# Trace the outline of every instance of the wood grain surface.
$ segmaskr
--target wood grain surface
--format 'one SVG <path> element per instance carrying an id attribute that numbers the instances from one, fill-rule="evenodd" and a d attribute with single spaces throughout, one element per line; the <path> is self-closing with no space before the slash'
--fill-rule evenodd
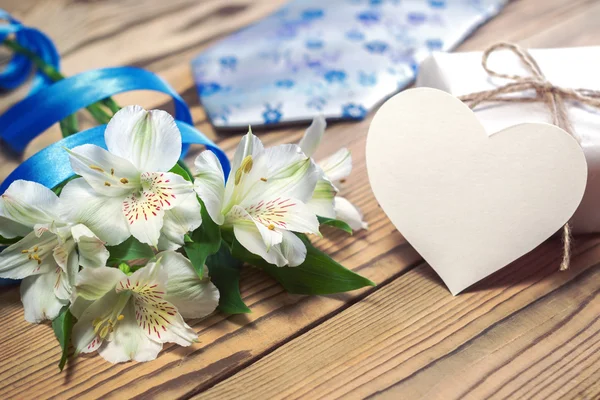
<path id="1" fill-rule="evenodd" d="M 242 294 L 253 313 L 239 317 L 218 313 L 190 324 L 199 332 L 200 343 L 189 348 L 168 346 L 154 362 L 111 365 L 98 356 L 83 356 L 70 363 L 62 374 L 57 371 L 59 349 L 50 327 L 25 323 L 17 289 L 4 290 L 0 296 L 0 398 L 258 398 L 354 398 L 377 397 L 400 399 L 503 398 L 568 398 L 591 399 L 600 397 L 600 342 L 598 338 L 600 306 L 600 238 L 577 237 L 572 270 L 558 273 L 560 243 L 552 240 L 457 297 L 452 297 L 437 277 L 393 227 L 375 201 L 367 181 L 364 156 L 365 137 L 370 120 L 354 123 L 340 123 L 330 126 L 317 159 L 345 145 L 353 151 L 355 169 L 341 193 L 362 208 L 371 228 L 352 237 L 336 231 L 317 244 L 340 262 L 378 283 L 377 287 L 338 295 L 314 297 L 290 295 L 262 272 L 248 267 L 243 271 Z M 174 86 L 191 107 L 196 125 L 231 154 L 241 135 L 213 131 L 198 101 L 189 68 L 191 58 L 218 39 L 274 11 L 284 0 L 121 0 L 0 0 L 0 6 L 53 37 L 63 56 L 63 71 L 68 75 L 94 68 L 117 65 L 138 65 L 158 73 Z M 480 50 L 498 40 L 511 40 L 533 48 L 600 44 L 600 2 L 588 0 L 516 0 L 463 44 L 459 50 Z M 116 96 L 119 104 L 140 104 L 147 108 L 173 109 L 167 96 L 138 92 Z M 297 141 L 303 133 L 300 127 L 256 132 L 267 145 Z M 61 137 L 56 126 L 30 144 L 26 157 Z M 7 176 L 21 160 L 0 148 L 0 178 Z M 26 88 L 0 95 L 0 111 L 26 94 Z M 93 123 L 82 114 L 84 126 Z M 202 150 L 196 147 L 189 158 Z"/>

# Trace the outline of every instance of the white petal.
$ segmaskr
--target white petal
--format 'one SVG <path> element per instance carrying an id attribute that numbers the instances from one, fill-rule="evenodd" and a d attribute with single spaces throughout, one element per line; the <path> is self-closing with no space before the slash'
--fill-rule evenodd
<path id="1" fill-rule="evenodd" d="M 53 250 L 53 256 L 57 264 L 61 267 L 63 271 L 67 271 L 69 257 L 75 249 L 75 242 L 72 240 L 68 240 L 63 243 L 59 243 Z"/>
<path id="2" fill-rule="evenodd" d="M 335 197 L 335 210 L 337 219 L 347 223 L 353 230 L 367 229 L 368 225 L 362 218 L 362 214 L 359 209 L 346 199 L 342 197 Z"/>
<path id="3" fill-rule="evenodd" d="M 261 224 L 271 230 L 286 230 L 304 233 L 308 233 L 319 234 L 319 223 L 315 214 L 310 210 L 308 206 L 297 199 L 282 196 L 273 199 L 263 200 L 257 203 L 251 204 L 243 204 L 244 208 L 253 220 Z"/>
<path id="4" fill-rule="evenodd" d="M 55 271 L 44 274 L 32 276 L 23 279 L 20 289 L 25 313 L 25 319 L 29 322 L 34 323 L 38 323 L 44 320 L 51 320 L 57 317 L 62 307 L 68 304 L 68 301 L 55 298 L 54 290 L 58 275 Z"/>
<path id="5" fill-rule="evenodd" d="M 112 154 L 111 153 L 96 145 L 88 144 L 76 147 L 68 151 L 71 165 L 74 172 L 78 175 L 82 176 L 94 189 L 98 193 L 106 196 L 119 197 L 123 197 L 138 189 L 140 185 L 140 173 L 132 163 L 125 159 Z"/>
<path id="6" fill-rule="evenodd" d="M 293 233 L 286 230 L 283 234 L 283 240 L 280 245 L 281 251 L 284 256 L 288 261 L 288 266 L 293 267 L 297 266 L 303 263 L 306 258 L 307 250 L 305 245 L 300 238 L 299 238 Z"/>
<path id="7" fill-rule="evenodd" d="M 88 228 L 85 225 L 79 224 L 74 226 L 71 230 L 73 238 L 77 245 L 79 256 L 79 265 L 85 268 L 94 268 L 107 265 L 106 263 L 110 255 L 103 242 Z"/>
<path id="8" fill-rule="evenodd" d="M 254 224 L 263 239 L 267 253 L 271 248 L 271 247 L 280 243 L 282 239 L 282 234 L 279 229 L 275 229 L 275 225 L 270 221 L 264 221 L 260 219 L 260 216 L 253 218 L 248 211 L 240 206 L 236 205 L 232 209 L 226 216 L 226 220 L 227 224 L 238 225 L 245 225 L 249 223 Z M 256 206 L 258 212 L 262 211 L 264 203 L 260 203 Z M 254 210 L 251 207 L 250 210 Z"/>
<path id="9" fill-rule="evenodd" d="M 61 196 L 61 201 L 64 207 L 63 212 L 66 218 L 70 221 L 83 224 L 98 236 L 103 241 L 110 245 L 117 245 L 128 239 L 131 235 L 126 219 L 123 213 L 123 199 L 114 197 L 108 197 L 97 194 L 86 182 L 83 178 L 79 178 L 68 183 L 63 189 Z"/>
<path id="10" fill-rule="evenodd" d="M 240 169 L 243 160 L 254 160 L 260 157 L 264 152 L 264 148 L 260 140 L 252 134 L 251 129 L 249 131 L 241 140 L 236 151 L 227 183 L 225 188 L 224 203 L 229 204 L 232 200 L 237 203 L 248 194 L 248 190 L 252 187 L 254 183 L 261 179 L 261 176 L 255 177 L 248 179 L 241 179 L 243 175 L 247 178 L 249 170 L 245 169 L 253 163 L 246 163 L 244 169 Z M 266 171 L 264 175 L 266 176 Z"/>
<path id="11" fill-rule="evenodd" d="M 334 201 L 337 191 L 328 179 L 319 179 L 312 197 L 307 204 L 311 212 L 319 216 L 329 218 L 335 218 Z"/>
<path id="12" fill-rule="evenodd" d="M 126 276 L 123 272 L 116 268 L 104 267 L 100 267 L 96 268 L 84 268 L 77 274 L 74 296 L 76 298 L 80 297 L 87 300 L 96 300 L 101 298 L 107 293 L 113 290 L 122 279 L 126 278 Z"/>
<path id="13" fill-rule="evenodd" d="M 318 115 L 320 116 L 315 117 L 301 140 L 298 144 L 302 150 L 308 157 L 312 157 L 319 145 L 321 141 L 327 125 L 326 121 L 323 115 Z"/>
<path id="14" fill-rule="evenodd" d="M 317 182 L 320 177 L 321 172 L 311 159 L 305 156 L 297 145 L 279 145 L 265 150 L 262 154 L 257 157 L 249 174 L 244 179 L 239 190 L 244 194 L 244 199 L 250 199 L 276 197 L 282 195 L 295 198 L 307 203 L 312 196 Z"/>
<path id="15" fill-rule="evenodd" d="M 122 211 L 129 225 L 129 230 L 134 237 L 141 242 L 152 246 L 157 247 L 161 231 L 163 227 L 165 209 L 156 201 L 156 197 L 151 193 L 143 193 L 139 194 L 134 194 L 124 200 Z"/>
<path id="16" fill-rule="evenodd" d="M 203 201 L 207 211 L 213 221 L 219 225 L 223 224 L 224 218 L 222 212 L 225 190 L 225 186 L 224 175 L 221 164 L 215 154 L 209 151 L 203 151 L 196 159 L 195 164 L 197 171 L 195 176 L 194 187 L 197 194 Z"/>
<path id="17" fill-rule="evenodd" d="M 195 195 L 190 195 L 182 203 L 170 210 L 165 211 L 163 222 L 163 226 L 159 240 L 158 245 L 159 250 L 163 251 L 168 250 L 176 250 L 184 245 L 184 237 L 187 233 L 195 230 L 201 225 L 202 221 L 200 205 Z"/>
<path id="18" fill-rule="evenodd" d="M 56 284 L 54 289 L 55 297 L 68 303 L 71 300 L 72 290 L 76 283 L 76 278 L 79 271 L 79 258 L 76 251 L 72 251 L 69 255 L 64 269 L 61 267 L 57 272 L 58 275 Z"/>
<path id="19" fill-rule="evenodd" d="M 123 211 L 129 224 L 129 229 L 132 235 L 141 242 L 157 247 L 164 221 L 165 210 L 169 210 L 176 206 L 189 197 L 195 197 L 192 184 L 175 173 L 143 173 L 142 177 L 143 193 L 135 193 L 125 199 L 123 203 Z"/>
<path id="20" fill-rule="evenodd" d="M 199 278 L 190 261 L 181 254 L 173 252 L 164 252 L 156 256 L 161 259 L 161 263 L 168 274 L 168 282 L 166 286 L 167 294 L 165 299 L 173 304 L 184 318 L 201 318 L 213 312 L 218 305 L 219 299 L 219 291 L 215 286 L 208 278 L 208 269 L 204 266 L 204 279 Z"/>
<path id="21" fill-rule="evenodd" d="M 352 170 L 352 160 L 350 151 L 346 148 L 342 148 L 319 164 L 326 176 L 333 182 L 339 181 L 349 176 Z"/>
<path id="22" fill-rule="evenodd" d="M 285 266 L 288 262 L 281 252 L 279 246 L 273 246 L 267 252 L 267 248 L 259 231 L 255 224 L 248 223 L 246 224 L 238 224 L 234 225 L 234 234 L 239 243 L 249 251 L 254 254 L 259 256 L 269 263 L 279 266 Z"/>
<path id="23" fill-rule="evenodd" d="M 173 342 L 186 347 L 197 340 L 197 335 L 184 321 L 174 305 L 165 300 L 168 277 L 166 270 L 162 267 L 162 258 L 155 263 L 150 263 L 145 267 L 137 271 L 129 277 L 120 281 L 117 287 L 117 291 L 131 290 L 134 295 L 135 313 L 138 325 L 151 340 L 162 343 Z"/>
<path id="24" fill-rule="evenodd" d="M 2 217 L 33 229 L 36 224 L 50 224 L 57 220 L 59 216 L 59 199 L 51 190 L 40 184 L 30 181 L 18 180 L 13 182 L 0 198 L 0 212 Z M 20 236 L 24 231 L 17 226 L 11 225 L 5 225 L 0 230 L 0 234 L 5 237 L 13 237 Z"/>
<path id="25" fill-rule="evenodd" d="M 104 319 L 111 315 L 121 312 L 120 305 L 128 296 L 124 294 L 122 295 L 117 293 L 113 290 L 109 290 L 104 295 L 93 302 L 82 313 L 73 327 L 72 334 L 72 342 L 75 349 L 75 354 L 91 352 L 95 350 L 101 345 L 102 341 L 97 335 L 94 329 L 94 321 Z M 100 270 L 100 268 L 96 269 L 87 269 L 96 272 Z M 85 268 L 82 272 L 86 271 Z"/>
<path id="26" fill-rule="evenodd" d="M 116 286 L 117 292 L 127 291 L 129 290 L 134 292 L 137 297 L 143 297 L 145 301 L 152 302 L 155 297 L 152 296 L 164 297 L 166 289 L 165 286 L 167 283 L 168 276 L 166 272 L 163 268 L 160 261 L 148 263 L 145 267 L 139 269 L 131 275 L 122 277 Z"/>
<path id="27" fill-rule="evenodd" d="M 43 233 L 41 237 L 37 237 L 36 232 L 32 232 L 20 241 L 10 246 L 0 253 L 0 278 L 21 279 L 31 275 L 44 274 L 54 271 L 57 266 L 56 262 L 53 256 L 53 250 L 58 243 L 58 240 L 55 235 L 49 232 Z"/>
<path id="28" fill-rule="evenodd" d="M 173 342 L 185 347 L 197 342 L 197 334 L 188 326 L 172 304 L 166 301 L 156 302 L 149 302 L 136 300 L 134 304 L 135 306 L 135 312 L 139 317 L 137 322 L 139 326 L 143 331 L 151 340 L 162 343 Z"/>
<path id="29" fill-rule="evenodd" d="M 7 239 L 12 239 L 18 237 L 23 237 L 31 231 L 31 227 L 18 223 L 12 220 L 2 216 L 2 205 L 0 201 L 0 236 L 1 236 Z"/>
<path id="30" fill-rule="evenodd" d="M 166 210 L 170 209 L 176 206 L 188 196 L 193 194 L 193 184 L 177 174 L 173 173 L 166 173 L 160 172 L 150 173 L 146 172 L 141 175 L 141 181 L 144 193 L 156 204 Z"/>
<path id="31" fill-rule="evenodd" d="M 133 302 L 129 302 L 122 312 L 124 318 L 118 322 L 112 335 L 110 335 L 110 340 L 105 340 L 99 348 L 98 353 L 106 360 L 112 363 L 118 363 L 132 360 L 142 362 L 153 360 L 157 357 L 162 348 L 162 343 L 156 342 L 147 337 L 137 324 L 135 314 Z"/>
<path id="32" fill-rule="evenodd" d="M 115 114 L 107 126 L 105 133 L 105 141 L 110 152 L 130 161 L 141 171 L 149 171 L 153 172 L 168 171 L 175 165 L 181 155 L 182 145 L 181 135 L 172 116 L 161 110 L 146 111 L 141 106 L 129 106 L 122 109 Z"/>
<path id="33" fill-rule="evenodd" d="M 77 297 L 73 296 L 71 297 L 70 312 L 75 318 L 79 320 L 83 314 L 86 309 L 93 303 L 93 300 L 87 300 L 82 297 Z"/>
<path id="34" fill-rule="evenodd" d="M 265 150 L 260 139 L 253 135 L 251 130 L 243 137 L 237 147 L 231 167 L 230 178 L 233 178 L 236 172 L 240 167 L 241 163 L 247 156 L 251 156 L 255 158 Z"/>

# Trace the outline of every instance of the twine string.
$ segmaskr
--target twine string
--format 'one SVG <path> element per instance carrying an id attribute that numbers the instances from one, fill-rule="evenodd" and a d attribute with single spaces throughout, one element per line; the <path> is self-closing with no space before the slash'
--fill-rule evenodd
<path id="1" fill-rule="evenodd" d="M 501 42 L 491 46 L 482 55 L 482 66 L 489 76 L 506 79 L 512 81 L 495 89 L 468 94 L 458 97 L 472 109 L 483 103 L 490 102 L 512 102 L 516 103 L 529 102 L 544 102 L 550 110 L 553 124 L 563 129 L 577 140 L 580 141 L 572 127 L 565 104 L 567 100 L 574 101 L 591 107 L 600 108 L 600 91 L 585 89 L 574 89 L 555 86 L 545 78 L 538 64 L 528 51 L 515 44 Z M 488 64 L 490 55 L 499 50 L 508 50 L 516 55 L 529 72 L 529 76 L 500 73 L 490 68 Z M 562 230 L 563 255 L 560 270 L 566 270 L 570 267 L 572 239 L 570 223 L 566 222 Z M 535 96 L 514 97 L 506 95 L 534 90 Z"/>

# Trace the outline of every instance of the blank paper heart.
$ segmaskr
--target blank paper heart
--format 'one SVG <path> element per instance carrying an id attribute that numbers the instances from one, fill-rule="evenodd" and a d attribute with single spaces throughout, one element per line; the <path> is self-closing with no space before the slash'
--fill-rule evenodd
<path id="1" fill-rule="evenodd" d="M 426 88 L 403 91 L 386 102 L 375 115 L 369 130 L 366 153 L 368 174 L 376 198 L 395 226 L 442 278 L 452 293 L 456 294 L 535 248 L 562 227 L 571 217 L 582 199 L 587 179 L 587 166 L 581 146 L 567 133 L 554 125 L 534 123 L 517 125 L 488 136 L 472 111 L 458 99 L 442 91 Z"/>

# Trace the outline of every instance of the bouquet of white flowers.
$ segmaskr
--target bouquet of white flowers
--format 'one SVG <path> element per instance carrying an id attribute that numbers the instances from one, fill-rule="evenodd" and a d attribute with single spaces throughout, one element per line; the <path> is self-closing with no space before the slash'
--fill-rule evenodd
<path id="1" fill-rule="evenodd" d="M 290 293 L 325 294 L 353 290 L 373 283 L 341 266 L 311 244 L 309 235 L 320 235 L 320 225 L 326 224 L 349 232 L 366 227 L 358 210 L 343 198 L 337 196 L 337 184 L 349 174 L 352 166 L 349 152 L 344 148 L 318 166 L 311 158 L 325 131 L 325 119 L 317 117 L 300 143 L 264 148 L 260 140 L 249 131 L 241 140 L 234 157 L 230 175 L 226 177 L 219 159 L 210 151 L 203 151 L 196 160 L 193 174 L 179 158 L 182 153 L 182 136 L 172 116 L 161 110 L 147 111 L 138 106 L 128 106 L 115 113 L 106 127 L 104 137 L 107 149 L 88 143 L 67 150 L 74 177 L 52 189 L 27 180 L 15 180 L 0 197 L 0 242 L 10 244 L 0 255 L 0 278 L 22 279 L 21 294 L 27 321 L 35 323 L 50 319 L 63 349 L 62 368 L 67 358 L 69 341 L 77 354 L 96 351 L 109 362 L 146 361 L 156 358 L 165 342 L 187 346 L 197 341 L 197 335 L 183 319 L 205 317 L 217 308 L 226 313 L 249 313 L 239 293 L 240 268 L 243 263 L 254 265 L 277 279 Z"/>

